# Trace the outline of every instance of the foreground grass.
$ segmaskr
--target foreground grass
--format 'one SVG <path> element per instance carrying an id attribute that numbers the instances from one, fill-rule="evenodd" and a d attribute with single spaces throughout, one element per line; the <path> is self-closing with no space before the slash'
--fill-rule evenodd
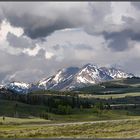
<path id="1" fill-rule="evenodd" d="M 35 113 L 42 112 L 46 112 L 46 108 L 43 106 L 37 106 L 29 105 L 17 102 L 15 103 L 18 103 L 18 107 L 17 112 L 20 114 L 25 115 L 29 115 L 28 118 L 19 118 L 5 117 L 5 120 L 3 120 L 3 117 L 0 117 L 0 138 L 53 138 L 55 137 L 78 138 L 82 137 L 87 138 L 140 138 L 140 108 L 131 109 L 123 110 L 101 110 L 97 113 L 93 108 L 87 109 L 81 109 L 83 110 L 77 109 L 73 110 L 75 114 L 67 115 L 59 115 L 48 113 L 49 115 L 49 120 L 46 120 L 35 117 L 30 117 Z M 9 101 L 1 100 L 0 104 L 1 108 L 0 113 L 5 115 L 10 114 L 14 114 L 14 110 L 15 102 L 13 101 Z M 76 121 L 81 122 L 88 122 L 86 123 L 69 124 L 66 122 L 78 122 Z M 102 122 L 99 120 L 119 120 L 117 121 L 110 121 Z M 91 121 L 99 121 L 101 122 L 97 122 L 91 123 Z M 125 119 L 129 119 L 130 120 L 125 120 Z M 31 111 L 32 113 L 29 112 Z M 63 124 L 66 123 L 68 124 Z"/>
<path id="2" fill-rule="evenodd" d="M 51 121 L 39 118 L 34 117 L 28 118 L 19 118 L 5 117 L 5 120 L 3 120 L 3 117 L 0 117 L 0 125 L 17 125 L 30 124 L 30 125 L 33 124 L 42 124 L 50 122 Z"/>
<path id="3" fill-rule="evenodd" d="M 65 137 L 78 138 L 82 137 L 87 138 L 130 138 L 140 138 L 140 119 L 136 119 L 138 120 L 129 120 L 115 121 L 101 122 L 90 124 L 92 123 L 78 124 L 71 124 L 63 125 L 65 124 L 59 125 L 55 125 L 57 124 L 51 125 L 16 125 L 0 125 L 0 138 L 38 138 L 57 137 Z"/>

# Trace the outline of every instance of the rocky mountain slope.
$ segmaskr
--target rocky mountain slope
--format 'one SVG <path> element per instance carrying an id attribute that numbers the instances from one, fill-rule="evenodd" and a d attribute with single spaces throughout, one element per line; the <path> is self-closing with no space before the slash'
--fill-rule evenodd
<path id="1" fill-rule="evenodd" d="M 79 87 L 91 84 L 96 84 L 100 82 L 109 81 L 109 80 L 122 78 L 133 77 L 134 75 L 130 73 L 125 72 L 122 70 L 114 68 L 110 68 L 104 67 L 99 68 L 96 66 L 92 64 L 87 64 L 81 68 L 76 67 L 72 67 L 60 70 L 54 75 L 48 78 L 44 79 L 40 81 L 39 80 L 38 86 L 43 89 L 52 89 L 61 90 L 72 89 L 76 87 Z"/>
<path id="2" fill-rule="evenodd" d="M 114 79 L 118 79 L 131 77 L 135 76 L 133 74 L 125 72 L 122 70 L 114 68 L 100 67 L 97 66 L 92 64 L 87 64 L 82 67 L 83 68 L 73 67 L 65 68 L 61 70 L 57 71 L 58 72 L 54 75 L 48 78 L 45 78 L 41 80 L 36 83 L 29 84 L 21 82 L 12 82 L 4 86 L 6 88 L 17 93 L 27 93 L 36 90 L 44 89 L 45 90 L 70 90 L 79 87 L 83 87 L 89 85 L 96 84 L 102 82 L 108 81 Z"/>

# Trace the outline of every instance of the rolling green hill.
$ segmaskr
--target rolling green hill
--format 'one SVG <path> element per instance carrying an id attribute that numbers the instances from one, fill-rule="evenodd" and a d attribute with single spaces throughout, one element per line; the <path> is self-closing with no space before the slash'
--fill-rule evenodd
<path id="1" fill-rule="evenodd" d="M 85 92 L 85 93 L 100 94 L 119 94 L 123 93 L 136 92 L 140 92 L 140 78 L 134 77 L 133 78 L 121 79 L 116 80 L 112 80 L 107 82 L 100 83 L 95 85 L 87 86 L 82 88 L 74 89 L 74 91 Z"/>
<path id="2" fill-rule="evenodd" d="M 41 91 L 37 91 L 26 95 L 22 94 L 15 94 L 11 92 L 6 91 L 0 92 L 0 138 L 31 138 L 62 137 L 77 137 L 75 138 L 85 137 L 96 138 L 94 137 L 106 138 L 110 137 L 115 138 L 115 137 L 124 138 L 131 138 L 129 137 L 137 138 L 139 137 L 140 127 L 140 79 L 125 79 L 121 80 L 117 80 L 101 83 L 97 85 L 82 88 L 77 91 L 79 92 L 71 91 Z M 73 122 L 78 122 L 78 124 L 70 124 Z M 85 124 L 82 122 L 86 122 Z"/>

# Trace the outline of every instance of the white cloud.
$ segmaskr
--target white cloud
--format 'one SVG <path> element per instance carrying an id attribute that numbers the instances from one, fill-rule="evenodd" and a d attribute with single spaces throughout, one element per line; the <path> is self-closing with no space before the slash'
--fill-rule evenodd
<path id="1" fill-rule="evenodd" d="M 17 81 L 30 82 L 28 83 L 32 82 L 35 82 L 36 81 L 42 76 L 43 72 L 41 70 L 35 69 L 34 68 L 31 72 L 31 69 L 23 69 L 25 70 L 16 71 L 15 73 L 7 75 L 3 80 L 2 82 L 3 84 L 10 81 Z M 30 76 L 33 75 L 35 76 Z"/>
<path id="2" fill-rule="evenodd" d="M 41 51 L 41 47 L 37 44 L 36 43 L 34 48 L 24 48 L 24 50 L 22 52 L 29 55 L 30 56 L 36 56 L 38 53 L 40 49 Z"/>
<path id="3" fill-rule="evenodd" d="M 10 23 L 5 20 L 3 20 L 0 26 L 0 41 L 2 41 L 6 39 L 6 37 L 9 32 L 12 33 L 18 37 L 22 35 L 23 33 L 23 29 L 18 27 L 14 27 L 10 25 Z"/>
<path id="4" fill-rule="evenodd" d="M 53 53 L 49 52 L 46 51 L 45 56 L 46 59 L 50 59 L 55 55 Z"/>
<path id="5" fill-rule="evenodd" d="M 112 2 L 112 6 L 111 4 L 112 8 L 112 15 L 111 13 L 113 21 L 115 24 L 123 24 L 122 17 L 123 16 L 125 16 L 134 17 L 135 13 L 134 15 L 134 11 L 130 3 L 131 2 Z"/>
<path id="6" fill-rule="evenodd" d="M 139 27 L 140 18 L 138 10 L 133 7 L 129 2 L 94 2 L 90 3 L 86 2 L 62 2 L 61 5 L 57 2 L 43 2 L 39 3 L 31 2 L 27 3 L 25 2 L 21 3 L 15 2 L 17 3 L 1 3 L 0 6 L 3 5 L 0 11 L 0 19 L 6 19 L 1 23 L 0 34 L 0 65 L 2 66 L 0 70 L 0 80 L 5 79 L 12 79 L 26 81 L 40 80 L 40 78 L 47 77 L 54 73 L 61 68 L 71 66 L 80 66 L 90 62 L 95 63 L 101 66 L 114 64 L 121 65 L 125 70 L 139 74 L 140 67 L 138 64 L 140 57 L 139 36 L 131 36 L 136 39 L 132 41 L 130 33 L 139 32 L 140 28 Z M 123 51 L 116 51 L 120 46 L 116 48 L 112 51 L 103 33 L 105 31 L 109 33 L 112 32 L 117 32 L 121 34 L 125 29 L 129 29 L 129 35 L 125 34 L 128 41 Z"/>

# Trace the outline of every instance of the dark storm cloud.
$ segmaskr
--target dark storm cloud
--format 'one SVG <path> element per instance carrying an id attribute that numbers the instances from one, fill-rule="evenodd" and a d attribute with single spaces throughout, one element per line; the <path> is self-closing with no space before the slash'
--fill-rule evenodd
<path id="1" fill-rule="evenodd" d="M 75 27 L 73 26 L 69 23 L 66 21 L 57 21 L 59 22 L 55 23 L 54 24 L 47 27 L 39 27 L 35 29 L 27 29 L 29 28 L 25 29 L 25 34 L 29 36 L 33 39 L 40 38 L 47 36 L 54 32 L 54 31 L 66 28 L 68 28 Z"/>
<path id="2" fill-rule="evenodd" d="M 2 8 L 5 17 L 11 24 L 12 25 L 17 27 L 21 27 L 24 29 L 24 33 L 33 39 L 44 37 L 49 35 L 55 31 L 58 30 L 67 28 L 71 28 L 79 26 L 79 23 L 81 26 L 84 21 L 83 19 L 79 19 L 76 14 L 74 18 L 74 16 L 72 13 L 76 12 L 76 9 L 73 9 L 71 6 L 70 10 L 60 10 L 63 9 L 63 6 L 57 5 L 57 7 L 56 6 L 56 5 L 49 7 L 48 5 L 50 4 L 46 3 L 38 3 L 40 4 L 33 3 L 25 4 L 27 3 L 22 4 L 20 3 L 10 4 L 12 3 L 5 5 L 3 3 Z M 41 14 L 39 14 L 43 11 L 45 13 Z M 58 10 L 56 10 L 57 8 L 58 6 L 59 7 Z M 50 10 L 52 12 L 49 14 Z M 30 10 L 32 9 L 33 11 Z"/>
<path id="3" fill-rule="evenodd" d="M 24 35 L 19 37 L 18 37 L 11 33 L 7 34 L 7 40 L 9 44 L 9 48 L 11 46 L 17 48 L 21 48 L 32 47 L 32 42 L 39 38 L 40 39 L 44 38 L 57 30 L 68 28 L 76 28 L 76 27 L 80 28 L 84 26 L 85 28 L 88 27 L 96 20 L 96 26 L 97 24 L 99 14 L 101 19 L 103 13 L 105 18 L 104 10 L 107 7 L 102 4 L 96 4 L 101 6 L 100 10 L 100 14 L 94 13 L 98 10 L 93 11 L 94 4 L 89 8 L 89 3 L 72 3 L 74 2 L 66 3 L 51 3 L 47 2 L 37 3 L 33 2 L 25 3 L 17 3 L 19 2 L 11 3 L 6 3 L 2 2 L 4 3 L 0 3 L 0 9 L 3 15 L 2 18 L 7 20 L 12 26 L 17 27 L 21 27 L 24 31 Z M 58 54 L 58 56 L 54 56 L 50 59 L 45 58 L 45 52 L 42 48 L 36 56 L 30 56 L 27 54 L 12 55 L 5 52 L 0 51 L 0 60 L 5 60 L 0 62 L 4 69 L 0 73 L 2 75 L 7 77 L 3 79 L 10 80 L 12 75 L 16 81 L 16 79 L 22 81 L 32 81 L 38 75 L 38 71 L 42 71 L 43 74 L 39 76 L 38 80 L 47 76 L 47 77 L 51 74 L 56 72 L 56 70 L 65 67 L 73 65 L 79 65 L 80 63 L 84 63 L 84 60 L 79 63 L 79 59 L 76 59 L 75 48 L 79 54 L 81 50 L 89 50 L 93 49 L 90 46 L 81 44 L 78 45 L 72 44 L 67 47 L 67 45 L 64 49 L 64 59 L 62 53 Z M 30 37 L 31 41 L 22 36 Z M 5 71 L 7 72 L 3 75 L 3 71 Z M 42 43 L 38 43 L 40 47 Z M 33 70 L 37 70 L 34 73 Z M 31 76 L 25 76 L 29 74 Z M 89 60 L 85 60 L 86 62 Z M 73 55 L 73 57 L 70 56 Z M 7 49 L 8 51 L 8 46 Z"/>
<path id="4" fill-rule="evenodd" d="M 63 3 L 59 3 L 53 2 L 55 3 L 45 2 L 36 3 L 34 2 L 27 3 L 21 2 L 23 3 L 14 2 L 16 3 L 2 3 L 1 2 L 0 7 L 4 16 L 11 24 L 12 25 L 17 27 L 21 27 L 24 29 L 24 33 L 33 39 L 44 37 L 48 36 L 49 35 L 54 32 L 54 31 L 63 29 L 68 28 L 84 27 L 88 32 L 93 32 L 96 28 L 97 25 L 101 26 L 100 24 L 104 21 L 104 17 L 111 12 L 111 3 L 109 2 L 104 2 L 100 3 L 96 2 L 91 2 L 83 3 L 77 2 L 75 3 L 71 2 L 67 3 L 61 2 Z M 93 25 L 94 22 L 94 27 Z"/>
<path id="5" fill-rule="evenodd" d="M 47 17 L 40 17 L 36 15 L 24 14 L 24 15 L 19 17 L 19 16 L 14 15 L 13 17 L 13 15 L 9 15 L 9 13 L 7 13 L 8 17 L 7 18 L 13 26 L 22 27 L 24 30 L 24 34 L 25 34 L 31 38 L 33 39 L 45 37 L 49 35 L 55 31 L 56 30 L 63 29 L 68 27 L 72 27 L 72 25 L 68 25 L 70 24 L 66 21 L 61 21 L 61 20 L 51 24 L 50 25 L 49 20 L 48 18 L 48 22 L 46 18 Z M 37 24 L 39 25 L 36 25 Z"/>
<path id="6" fill-rule="evenodd" d="M 140 33 L 135 33 L 134 31 L 130 30 L 122 30 L 124 31 L 116 32 L 104 32 L 103 34 L 105 39 L 108 40 L 108 47 L 115 51 L 123 51 L 129 48 L 130 46 L 128 44 L 130 40 L 136 41 L 140 41 Z"/>
<path id="7" fill-rule="evenodd" d="M 140 27 L 139 25 L 140 21 L 139 16 L 134 17 L 130 17 L 127 15 L 120 12 L 123 16 L 122 17 L 122 22 L 118 24 L 117 17 L 113 23 L 111 17 L 112 15 L 111 2 L 96 2 L 91 3 L 85 2 L 86 3 L 69 2 L 65 3 L 45 2 L 29 2 L 27 3 L 23 2 L 17 3 L 19 2 L 6 3 L 2 2 L 4 3 L 0 3 L 0 21 L 6 19 L 12 26 L 17 27 L 21 27 L 24 31 L 24 35 L 18 37 L 11 33 L 7 34 L 7 42 L 2 46 L 6 45 L 7 49 L 4 49 L 1 47 L 0 52 L 0 65 L 2 66 L 0 70 L 0 82 L 2 79 L 9 80 L 13 78 L 16 80 L 28 82 L 40 80 L 41 78 L 48 77 L 53 74 L 59 69 L 64 68 L 70 66 L 76 66 L 83 65 L 87 63 L 92 62 L 93 60 L 99 64 L 108 64 L 120 61 L 124 62 L 126 58 L 129 61 L 134 54 L 138 49 L 134 51 L 130 50 L 129 56 L 127 58 L 121 57 L 127 52 L 128 48 L 134 46 L 129 46 L 129 41 L 133 40 L 139 42 L 140 40 Z M 59 36 L 50 40 L 46 40 L 50 37 L 47 36 L 52 36 L 56 33 L 55 31 L 67 28 L 78 28 L 83 29 L 85 35 L 88 33 L 88 36 L 93 36 L 89 39 L 87 39 L 87 35 L 80 38 L 81 35 L 79 31 L 74 31 L 78 35 L 73 39 L 71 39 L 72 34 L 66 36 L 68 30 L 59 31 L 64 34 L 62 38 Z M 13 52 L 15 48 L 20 48 L 21 51 L 27 47 L 29 47 L 32 52 L 35 48 L 33 47 L 35 43 L 40 46 L 36 48 L 41 48 L 37 55 L 33 56 L 29 56 L 29 53 L 13 53 L 9 54 L 11 47 Z M 135 65 L 132 61 L 133 70 L 131 67 L 132 73 L 134 70 L 139 71 L 139 66 L 138 64 L 139 56 Z M 108 47 L 114 51 L 111 52 L 102 45 L 102 41 L 106 47 L 106 43 L 108 43 Z M 49 58 L 49 51 L 53 55 L 53 56 Z M 52 46 L 53 42 L 56 42 L 56 46 Z M 66 42 L 68 37 L 71 43 Z M 125 51 L 119 54 L 116 51 Z M 100 37 L 103 39 L 97 40 L 98 37 Z M 47 59 L 45 58 L 45 54 L 48 55 Z M 47 44 L 42 45 L 44 41 Z M 129 62 L 127 64 L 129 71 Z M 45 52 L 48 51 L 48 54 Z M 93 38 L 96 36 L 97 38 Z M 34 42 L 37 40 L 38 42 Z M 9 42 L 9 46 L 7 45 Z M 1 51 L 2 49 L 5 51 Z"/>
<path id="8" fill-rule="evenodd" d="M 29 39 L 26 38 L 22 36 L 18 37 L 15 35 L 9 32 L 7 35 L 7 40 L 9 43 L 9 45 L 14 47 L 21 48 L 31 48 L 35 46 L 34 42 L 33 42 Z"/>

